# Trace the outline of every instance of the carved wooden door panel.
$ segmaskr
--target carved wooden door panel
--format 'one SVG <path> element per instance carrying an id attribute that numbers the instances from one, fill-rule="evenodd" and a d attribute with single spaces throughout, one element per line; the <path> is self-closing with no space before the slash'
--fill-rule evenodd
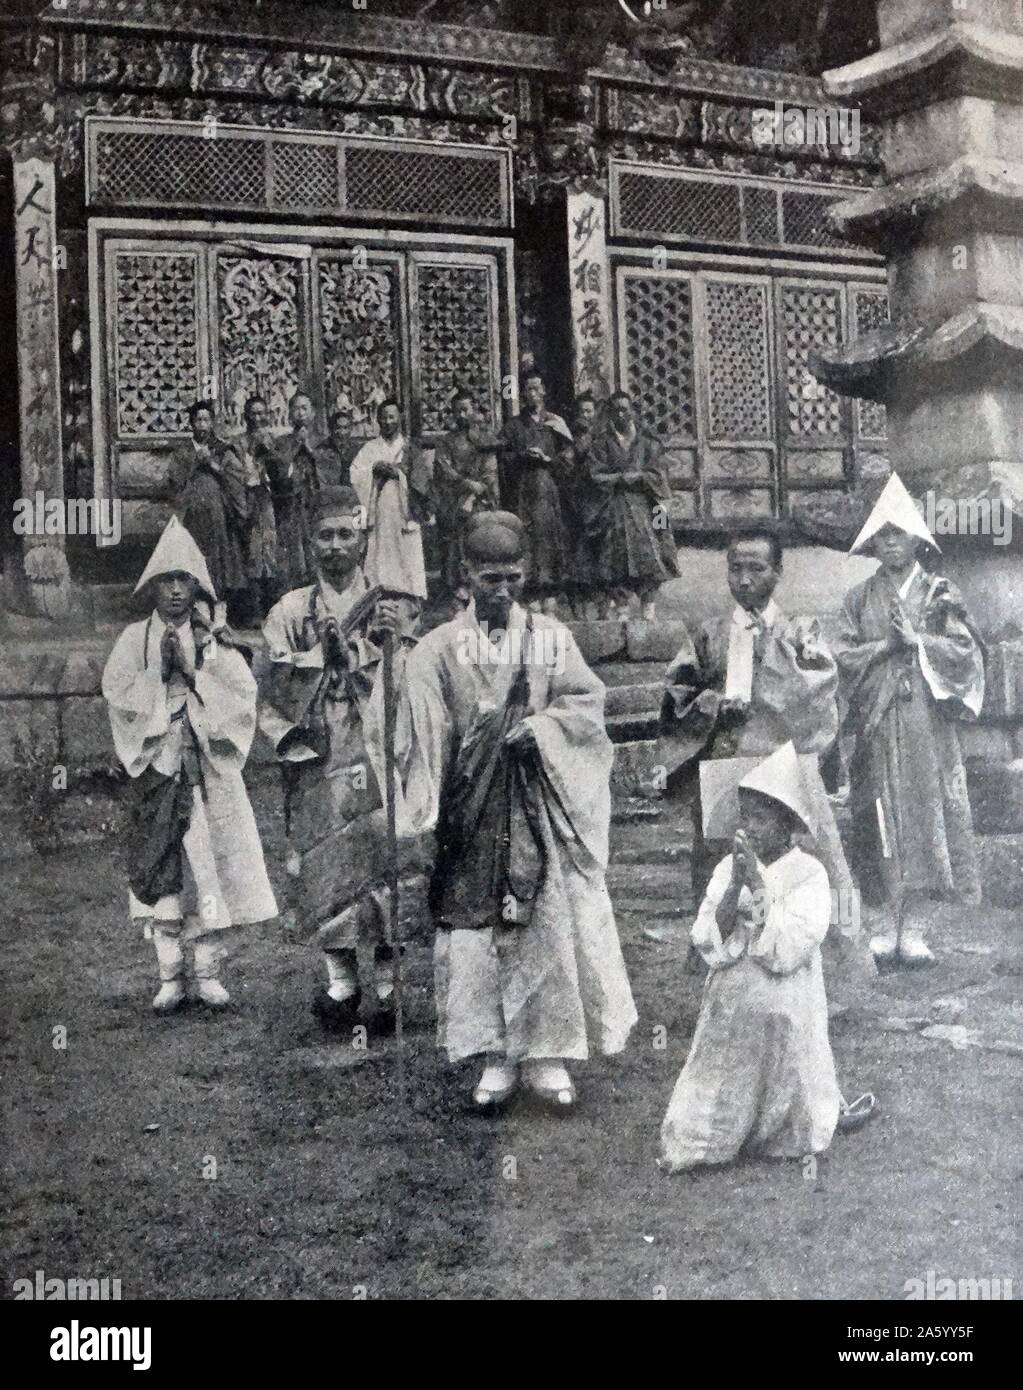
<path id="1" fill-rule="evenodd" d="M 510 248 L 425 250 L 426 244 L 349 246 L 311 237 L 307 242 L 278 242 L 269 235 L 243 240 L 207 237 L 188 241 L 153 233 L 148 236 L 112 236 L 101 243 L 99 296 L 105 307 L 100 378 L 103 403 L 95 437 L 112 495 L 137 500 L 139 529 L 154 530 L 164 518 L 168 455 L 188 433 L 187 408 L 199 398 L 215 400 L 218 431 L 229 436 L 242 430 L 245 399 L 257 394 L 268 402 L 271 429 L 287 430 L 289 401 L 298 388 L 310 392 L 323 425 L 340 405 L 352 409 L 356 436 L 376 434 L 376 407 L 388 396 L 397 396 L 412 432 L 428 439 L 449 428 L 454 387 L 470 389 L 482 420 L 496 431 L 503 421 L 503 382 L 514 356 Z"/>
<path id="2" fill-rule="evenodd" d="M 695 370 L 694 276 L 680 271 L 629 273 L 619 269 L 618 292 L 618 335 L 622 386 L 631 393 L 639 419 L 663 441 L 673 496 L 674 518 L 680 522 L 693 519 L 697 514 L 695 487 L 697 478 L 698 415 Z"/>
<path id="3" fill-rule="evenodd" d="M 267 403 L 271 428 L 278 432 L 289 428 L 288 402 L 301 383 L 305 388 L 311 365 L 309 318 L 308 252 L 290 253 L 272 248 L 228 246 L 212 248 L 215 267 L 211 275 L 213 343 L 221 427 L 229 434 L 240 432 L 244 425 L 244 401 L 251 395 L 261 396 Z"/>
<path id="4" fill-rule="evenodd" d="M 854 426 L 857 479 L 887 477 L 889 467 L 886 411 L 884 405 L 865 400 L 856 400 L 853 420 Z M 875 284 L 852 283 L 849 287 L 850 303 L 849 319 L 850 335 L 854 339 L 884 326 L 889 322 L 890 310 L 887 287 Z"/>
<path id="5" fill-rule="evenodd" d="M 353 432 L 358 438 L 376 434 L 376 408 L 386 397 L 395 396 L 404 404 L 410 399 L 406 262 L 399 253 L 323 249 L 316 252 L 313 263 L 314 329 L 314 356 L 326 424 L 336 409 L 349 408 L 353 417 Z"/>

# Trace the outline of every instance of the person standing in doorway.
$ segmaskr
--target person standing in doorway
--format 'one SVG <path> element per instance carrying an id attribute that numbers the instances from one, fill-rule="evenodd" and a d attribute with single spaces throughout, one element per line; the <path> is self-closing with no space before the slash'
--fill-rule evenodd
<path id="1" fill-rule="evenodd" d="M 406 608 L 421 606 L 427 595 L 421 523 L 428 508 L 421 489 L 421 462 L 418 449 L 403 431 L 401 411 L 397 399 L 389 398 L 380 403 L 377 414 L 379 434 L 365 442 L 351 464 L 351 481 L 363 509 L 368 538 L 364 567 L 369 584 L 403 596 Z"/>
<path id="2" fill-rule="evenodd" d="M 524 402 L 522 412 L 506 423 L 502 438 L 503 470 L 508 493 L 507 504 L 514 509 L 523 524 L 525 541 L 526 593 L 529 608 L 554 614 L 558 608 L 557 594 L 570 581 L 571 549 L 562 511 L 561 487 L 570 464 L 571 434 L 563 419 L 546 408 L 546 387 L 540 372 L 529 371 L 524 374 L 520 385 Z"/>

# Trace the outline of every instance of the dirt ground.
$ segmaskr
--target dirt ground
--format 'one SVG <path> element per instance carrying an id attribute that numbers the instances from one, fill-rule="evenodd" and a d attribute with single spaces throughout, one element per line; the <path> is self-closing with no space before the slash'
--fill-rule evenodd
<path id="1" fill-rule="evenodd" d="M 410 951 L 409 1102 L 398 1103 L 393 1041 L 361 1050 L 323 1038 L 308 1008 L 319 963 L 272 924 L 253 930 L 224 976 L 237 1006 L 219 1018 L 192 1011 L 161 1020 L 148 1010 L 156 979 L 151 945 L 124 924 L 121 874 L 110 844 L 86 846 L 53 858 L 25 857 L 0 866 L 6 1001 L 2 1091 L 5 1143 L 4 1281 L 35 1276 L 119 1278 L 124 1298 L 595 1298 L 599 1299 L 904 1298 L 906 1280 L 935 1276 L 1011 1278 L 1022 1292 L 1018 1227 L 1023 1171 L 1019 1119 L 1023 1050 L 1019 925 L 1010 913 L 942 911 L 935 926 L 938 967 L 879 980 L 874 1008 L 833 1024 L 833 1044 L 848 1094 L 873 1089 L 881 1100 L 879 1117 L 814 1163 L 742 1164 L 686 1177 L 663 1177 L 654 1166 L 658 1127 L 695 1021 L 701 981 L 686 972 L 678 940 L 650 939 L 633 924 L 622 935 L 642 1021 L 624 1058 L 591 1063 L 577 1072 L 582 1105 L 571 1117 L 553 1118 L 522 1109 L 493 1120 L 466 1111 L 472 1070 L 444 1066 L 433 1046 L 428 951 Z M 280 825 L 273 785 L 264 778 L 255 800 L 280 883 Z"/>

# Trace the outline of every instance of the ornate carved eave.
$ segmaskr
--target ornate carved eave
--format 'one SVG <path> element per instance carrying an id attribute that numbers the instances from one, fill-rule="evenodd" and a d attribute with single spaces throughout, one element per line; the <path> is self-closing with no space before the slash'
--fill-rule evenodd
<path id="1" fill-rule="evenodd" d="M 890 252 L 912 232 L 914 239 L 923 234 L 923 220 L 939 215 L 947 217 L 950 230 L 971 227 L 1014 232 L 1018 228 L 1023 207 L 1023 160 L 1009 161 L 993 158 L 960 159 L 941 169 L 925 171 L 835 205 L 829 211 L 829 222 L 839 234 L 853 242 L 865 243 L 882 252 Z"/>
<path id="2" fill-rule="evenodd" d="M 936 88 L 963 94 L 1002 97 L 1017 88 L 1023 68 L 1023 38 L 974 24 L 955 22 L 919 38 L 888 47 L 854 64 L 822 74 L 823 89 L 832 97 L 861 102 L 866 110 L 890 113 L 933 102 Z"/>
<path id="3" fill-rule="evenodd" d="M 567 70 L 555 39 L 494 29 L 365 16 L 334 5 L 281 4 L 255 13 L 235 4 L 218 3 L 198 4 L 188 0 L 67 0 L 66 9 L 44 9 L 39 21 L 56 30 L 145 33 L 167 38 L 224 41 L 272 46 L 288 45 L 330 53 L 358 53 L 372 56 L 417 59 L 565 76 Z M 821 102 L 824 93 L 819 79 L 700 59 L 679 58 L 672 73 L 661 77 L 623 48 L 611 45 L 600 65 L 590 70 L 590 78 L 651 89 L 808 103 Z"/>
<path id="4" fill-rule="evenodd" d="M 959 377 L 973 366 L 973 359 L 982 355 L 1012 363 L 1015 373 L 1023 369 L 1023 306 L 981 303 L 939 324 L 913 328 L 890 326 L 865 335 L 848 344 L 831 349 L 810 351 L 809 369 L 821 382 L 843 394 L 854 395 L 885 403 L 897 398 L 934 392 L 953 370 Z"/>

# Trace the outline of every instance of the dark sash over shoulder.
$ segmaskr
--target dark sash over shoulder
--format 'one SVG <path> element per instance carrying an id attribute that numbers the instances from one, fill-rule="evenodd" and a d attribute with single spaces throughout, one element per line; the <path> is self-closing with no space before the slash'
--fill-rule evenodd
<path id="1" fill-rule="evenodd" d="M 527 926 L 546 871 L 546 855 L 541 827 L 544 800 L 551 791 L 537 754 L 522 755 L 505 743 L 506 736 L 529 711 L 528 671 L 523 665 L 518 671 L 503 706 L 479 713 L 463 741 L 443 795 L 438 835 L 438 851 L 431 888 L 431 905 L 439 926 L 451 929 Z"/>
<path id="2" fill-rule="evenodd" d="M 131 783 L 130 824 L 127 841 L 128 880 L 133 893 L 145 906 L 154 906 L 163 896 L 181 893 L 183 885 L 183 839 L 190 825 L 194 783 L 184 769 L 176 775 L 161 774 L 150 767 Z"/>

